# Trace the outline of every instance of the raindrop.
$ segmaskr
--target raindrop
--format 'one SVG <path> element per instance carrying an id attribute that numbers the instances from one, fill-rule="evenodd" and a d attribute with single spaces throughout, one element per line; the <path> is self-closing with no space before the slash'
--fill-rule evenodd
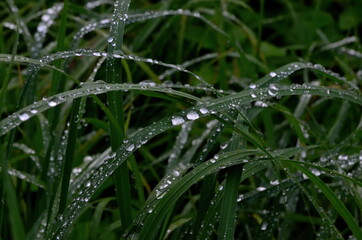
<path id="1" fill-rule="evenodd" d="M 265 189 L 267 188 L 261 186 L 256 189 L 256 190 L 260 192 L 263 191 L 267 190 Z"/>
<path id="2" fill-rule="evenodd" d="M 275 77 L 277 74 L 275 72 L 271 72 L 268 74 L 272 77 Z"/>
<path id="3" fill-rule="evenodd" d="M 178 116 L 174 117 L 173 117 L 171 121 L 172 121 L 172 125 L 176 126 L 179 125 L 183 124 L 185 121 L 182 117 Z"/>
<path id="4" fill-rule="evenodd" d="M 83 160 L 86 164 L 87 163 L 92 162 L 93 158 L 90 156 L 85 156 Z"/>
<path id="5" fill-rule="evenodd" d="M 277 179 L 278 180 L 270 181 L 271 186 L 272 185 L 274 185 L 274 186 L 279 184 L 279 180 Z"/>
<path id="6" fill-rule="evenodd" d="M 30 118 L 29 114 L 25 113 L 23 113 L 19 115 L 19 118 L 21 121 L 25 121 L 29 119 Z"/>
<path id="7" fill-rule="evenodd" d="M 320 171 L 316 169 L 312 169 L 311 172 L 316 176 L 320 176 L 321 175 L 321 171 Z"/>
<path id="8" fill-rule="evenodd" d="M 194 111 L 189 111 L 191 112 L 187 113 L 186 118 L 187 116 L 187 119 L 191 120 L 195 120 L 199 118 L 199 117 L 198 113 Z"/>
<path id="9" fill-rule="evenodd" d="M 259 107 L 268 107 L 268 105 L 264 102 L 260 101 L 256 101 L 254 104 L 254 106 Z"/>
<path id="10" fill-rule="evenodd" d="M 134 144 L 130 144 L 126 149 L 128 151 L 133 151 L 135 147 L 135 145 Z"/>
<path id="11" fill-rule="evenodd" d="M 220 147 L 222 149 L 227 149 L 225 148 L 229 145 L 227 144 L 229 143 L 225 142 L 221 144 Z"/>
<path id="12" fill-rule="evenodd" d="M 261 228 L 262 231 L 265 231 L 266 230 L 268 225 L 267 222 L 263 222 Z"/>
<path id="13" fill-rule="evenodd" d="M 171 173 L 176 177 L 180 176 L 180 173 L 176 170 L 175 170 Z"/>
<path id="14" fill-rule="evenodd" d="M 256 84 L 251 84 L 250 83 L 249 88 L 254 89 L 256 88 Z"/>
<path id="15" fill-rule="evenodd" d="M 139 83 L 141 86 L 150 86 L 152 87 L 156 86 L 156 83 L 150 80 L 146 80 Z"/>
<path id="16" fill-rule="evenodd" d="M 58 103 L 54 101 L 49 101 L 48 104 L 50 107 L 54 107 L 58 105 Z"/>
<path id="17" fill-rule="evenodd" d="M 251 96 L 252 98 L 256 98 L 258 96 L 256 94 L 252 93 Z"/>
<path id="18" fill-rule="evenodd" d="M 268 90 L 268 94 L 273 97 L 277 95 L 276 93 L 271 91 L 272 90 Z"/>
<path id="19" fill-rule="evenodd" d="M 206 108 L 202 108 L 199 110 L 202 114 L 206 114 L 209 113 L 209 110 Z"/>

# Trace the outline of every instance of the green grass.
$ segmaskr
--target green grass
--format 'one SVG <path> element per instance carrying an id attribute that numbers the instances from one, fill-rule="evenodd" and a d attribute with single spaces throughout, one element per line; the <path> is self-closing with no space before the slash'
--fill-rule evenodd
<path id="1" fill-rule="evenodd" d="M 8 0 L 0 3 L 0 140 L 1 175 L 0 194 L 0 239 L 30 240 L 51 239 L 192 239 L 362 239 L 362 94 L 362 46 L 359 39 L 362 22 L 359 17 L 362 6 L 358 1 L 314 1 L 306 3 L 295 1 L 119 1 L 63 2 Z"/>

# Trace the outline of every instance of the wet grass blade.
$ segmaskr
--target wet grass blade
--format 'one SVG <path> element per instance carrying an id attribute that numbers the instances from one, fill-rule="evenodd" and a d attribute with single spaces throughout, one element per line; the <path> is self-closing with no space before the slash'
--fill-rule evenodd
<path id="1" fill-rule="evenodd" d="M 114 180 L 116 188 L 117 201 L 121 219 L 122 228 L 126 229 L 133 219 L 132 214 L 132 204 L 131 189 L 127 163 L 123 163 L 114 173 Z M 113 53 L 118 50 L 122 50 L 124 30 L 124 28 L 130 0 L 123 1 L 117 0 L 114 5 L 114 9 L 108 41 L 108 53 Z M 124 128 L 123 97 L 122 92 L 109 92 L 107 95 L 107 99 L 110 112 L 113 114 L 119 127 L 115 127 L 114 123 L 110 123 L 110 131 L 111 147 L 113 151 L 116 151 L 119 146 L 121 146 L 122 142 L 125 137 Z M 106 82 L 111 83 L 122 83 L 122 63 L 120 59 L 115 59 L 111 57 L 107 59 L 107 64 L 106 68 L 107 74 Z M 121 132 L 115 131 L 120 128 Z"/>
<path id="2" fill-rule="evenodd" d="M 237 205 L 237 201 L 238 195 L 241 176 L 242 176 L 243 166 L 244 165 L 240 164 L 228 169 L 226 177 L 224 190 L 224 194 L 220 211 L 220 219 L 218 233 L 218 239 L 223 240 L 234 239 L 235 229 L 235 222 Z M 242 149 L 246 147 L 246 143 L 242 136 L 235 131 L 232 136 L 231 141 L 228 147 L 230 151 Z M 241 114 L 236 118 L 239 123 L 242 117 L 241 118 Z M 246 132 L 249 129 L 246 127 Z M 242 127 L 244 127 L 241 123 Z"/>
<path id="3" fill-rule="evenodd" d="M 61 191 L 59 199 L 59 214 L 63 213 L 66 207 L 68 198 L 68 193 L 70 181 L 71 172 L 73 167 L 74 155 L 77 144 L 76 140 L 78 135 L 78 125 L 80 116 L 79 115 L 80 108 L 81 98 L 77 98 L 79 99 L 73 100 L 72 111 L 69 124 L 69 135 L 67 143 L 66 151 L 64 156 L 65 160 L 62 169 Z"/>
<path id="4" fill-rule="evenodd" d="M 356 221 L 350 212 L 346 207 L 344 204 L 334 193 L 320 178 L 316 176 L 309 170 L 301 165 L 293 164 L 293 166 L 303 172 L 323 193 L 342 217 L 353 233 L 356 238 L 358 239 L 362 239 L 362 231 L 360 227 L 358 225 Z"/>

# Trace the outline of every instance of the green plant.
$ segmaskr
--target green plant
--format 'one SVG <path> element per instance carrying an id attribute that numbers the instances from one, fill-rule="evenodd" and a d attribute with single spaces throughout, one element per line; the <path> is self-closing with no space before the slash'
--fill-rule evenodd
<path id="1" fill-rule="evenodd" d="M 309 5 L 291 1 L 114 1 L 92 1 L 87 3 L 7 0 L 1 3 L 0 48 L 0 73 L 1 77 L 0 106 L 1 208 L 0 215 L 1 239 L 288 239 L 292 237 L 299 239 L 362 239 L 361 223 L 362 213 L 362 146 L 361 45 L 359 41 L 361 22 L 358 15 L 362 5 L 358 2 L 316 1 Z M 342 14 L 332 11 L 338 7 Z"/>

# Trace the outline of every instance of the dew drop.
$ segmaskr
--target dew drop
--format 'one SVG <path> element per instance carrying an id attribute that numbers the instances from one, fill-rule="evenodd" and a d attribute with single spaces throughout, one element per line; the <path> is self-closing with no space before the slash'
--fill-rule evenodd
<path id="1" fill-rule="evenodd" d="M 145 80 L 139 83 L 139 84 L 143 86 L 149 86 L 153 87 L 156 86 L 156 83 L 150 80 Z"/>
<path id="2" fill-rule="evenodd" d="M 206 108 L 202 108 L 199 110 L 202 114 L 206 114 L 209 113 L 209 110 Z"/>
<path id="3" fill-rule="evenodd" d="M 172 125 L 176 126 L 179 125 L 183 124 L 185 121 L 182 117 L 178 116 L 174 117 L 173 117 L 171 121 L 172 121 Z"/>
<path id="4" fill-rule="evenodd" d="M 194 111 L 189 111 L 191 112 L 187 113 L 186 118 L 187 116 L 187 119 L 191 120 L 195 120 L 199 118 L 199 117 L 198 113 Z"/>
<path id="5" fill-rule="evenodd" d="M 129 152 L 134 150 L 135 146 L 134 144 L 130 144 L 126 149 L 128 152 L 129 150 Z"/>
<path id="6" fill-rule="evenodd" d="M 54 101 L 49 101 L 48 104 L 50 107 L 54 107 L 58 105 L 58 103 Z"/>
<path id="7" fill-rule="evenodd" d="M 262 187 L 259 187 L 255 190 L 259 191 L 259 192 L 267 190 L 265 189 L 267 188 L 260 186 Z"/>
<path id="8" fill-rule="evenodd" d="M 270 184 L 274 186 L 279 184 L 280 183 L 278 179 L 277 180 L 271 181 L 270 180 Z"/>
<path id="9" fill-rule="evenodd" d="M 175 170 L 171 173 L 176 177 L 180 176 L 180 173 L 177 171 Z"/>
<path id="10" fill-rule="evenodd" d="M 29 119 L 30 118 L 29 114 L 25 113 L 23 113 L 19 115 L 19 118 L 21 121 L 25 121 Z"/>
<path id="11" fill-rule="evenodd" d="M 250 84 L 249 87 L 251 89 L 255 89 L 256 88 L 256 84 Z"/>
<path id="12" fill-rule="evenodd" d="M 266 230 L 268 225 L 267 222 L 263 222 L 261 228 L 262 231 L 265 231 Z"/>
<path id="13" fill-rule="evenodd" d="M 275 77 L 277 74 L 275 72 L 271 72 L 268 74 L 272 77 Z"/>

